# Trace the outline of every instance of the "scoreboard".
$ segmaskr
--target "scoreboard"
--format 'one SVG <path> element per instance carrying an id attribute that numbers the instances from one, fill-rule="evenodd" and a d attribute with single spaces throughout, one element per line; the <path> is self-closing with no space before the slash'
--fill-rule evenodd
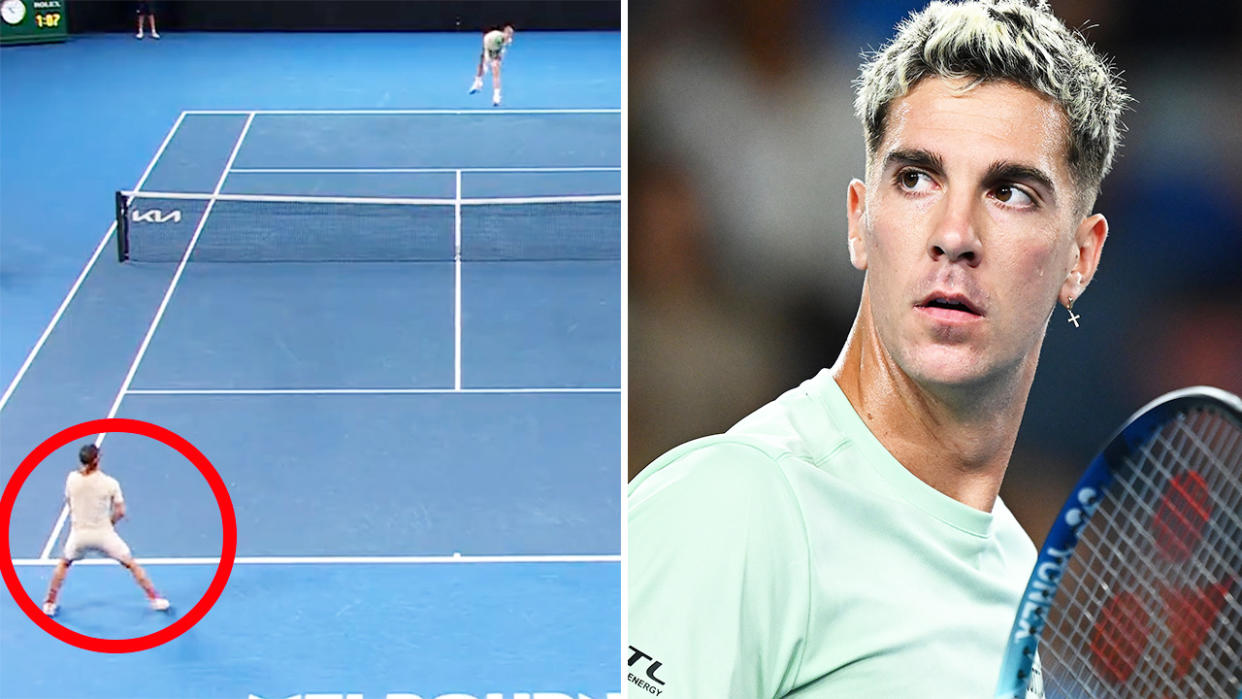
<path id="1" fill-rule="evenodd" d="M 68 26 L 66 7 L 66 0 L 0 0 L 0 44 L 36 43 L 41 42 L 63 41 L 67 38 Z"/>

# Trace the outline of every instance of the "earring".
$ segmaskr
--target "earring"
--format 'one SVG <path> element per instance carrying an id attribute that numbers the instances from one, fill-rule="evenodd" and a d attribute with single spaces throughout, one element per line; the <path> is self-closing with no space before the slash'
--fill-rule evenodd
<path id="1" fill-rule="evenodd" d="M 1068 322 L 1071 322 L 1074 326 L 1076 328 L 1080 327 L 1078 321 L 1081 316 L 1073 313 L 1072 308 L 1074 301 L 1074 297 L 1069 297 L 1066 306 L 1069 317 Z"/>

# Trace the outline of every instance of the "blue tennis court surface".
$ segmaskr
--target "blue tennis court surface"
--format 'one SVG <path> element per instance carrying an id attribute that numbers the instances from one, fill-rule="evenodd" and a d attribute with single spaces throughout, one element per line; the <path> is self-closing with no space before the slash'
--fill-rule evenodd
<path id="1" fill-rule="evenodd" d="M 507 699 L 620 696 L 620 208 L 610 242 L 600 226 L 609 216 L 559 199 L 619 195 L 621 117 L 618 109 L 419 110 L 187 110 L 180 114 L 133 189 L 139 192 L 192 193 L 202 198 L 149 202 L 126 217 L 137 253 L 140 233 L 186 252 L 166 261 L 117 261 L 116 230 L 109 229 L 69 302 L 0 409 L 4 474 L 53 432 L 88 419 L 113 416 L 151 421 L 185 436 L 209 458 L 229 488 L 238 523 L 238 561 L 223 597 L 201 623 L 176 640 L 152 650 L 114 657 L 68 647 L 31 623 L 6 595 L 0 607 L 0 695 L 7 697 L 287 697 L 299 694 Z M 195 605 L 214 574 L 222 538 L 217 506 L 203 477 L 171 448 L 137 435 L 111 434 L 102 442 L 103 468 L 121 481 L 131 514 L 118 528 L 177 614 Z M 144 636 L 170 623 L 170 616 L 150 611 L 127 573 L 109 562 L 74 565 L 62 592 L 60 624 L 102 639 Z M 78 443 L 60 449 L 31 474 L 12 511 L 9 541 L 21 580 L 31 598 L 41 603 L 64 530 L 59 498 Z M 383 262 L 381 245 L 363 261 L 339 261 L 372 244 L 363 217 L 328 213 L 332 206 L 391 206 L 413 216 L 379 235 L 424 236 L 435 253 L 419 261 Z M 552 219 L 558 234 L 596 236 L 591 255 L 559 259 L 547 249 L 577 241 L 546 240 Z M 284 199 L 227 214 L 233 196 L 333 197 L 323 211 Z M 273 250 L 306 249 L 296 260 L 248 262 L 270 243 Z"/>

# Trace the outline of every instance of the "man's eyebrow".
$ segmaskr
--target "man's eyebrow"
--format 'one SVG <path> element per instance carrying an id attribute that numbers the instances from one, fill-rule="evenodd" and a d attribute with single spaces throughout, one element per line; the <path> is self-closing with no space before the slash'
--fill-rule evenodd
<path id="1" fill-rule="evenodd" d="M 882 171 L 886 171 L 894 167 L 903 166 L 913 166 L 920 167 L 937 172 L 944 172 L 943 160 L 938 154 L 922 149 L 898 149 L 888 153 L 884 161 Z"/>

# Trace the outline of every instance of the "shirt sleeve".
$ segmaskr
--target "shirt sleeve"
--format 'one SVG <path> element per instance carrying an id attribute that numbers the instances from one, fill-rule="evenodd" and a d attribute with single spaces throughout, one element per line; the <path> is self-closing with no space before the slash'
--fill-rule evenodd
<path id="1" fill-rule="evenodd" d="M 662 699 L 776 698 L 794 687 L 809 616 L 810 584 L 806 534 L 798 503 L 778 464 L 759 448 L 740 442 L 716 442 L 679 455 L 630 489 L 628 548 L 629 666 L 627 676 L 631 696 L 657 694 Z"/>
<path id="2" fill-rule="evenodd" d="M 114 477 L 111 482 L 112 488 L 112 496 L 113 502 L 118 504 L 124 502 L 122 491 L 118 481 Z"/>

